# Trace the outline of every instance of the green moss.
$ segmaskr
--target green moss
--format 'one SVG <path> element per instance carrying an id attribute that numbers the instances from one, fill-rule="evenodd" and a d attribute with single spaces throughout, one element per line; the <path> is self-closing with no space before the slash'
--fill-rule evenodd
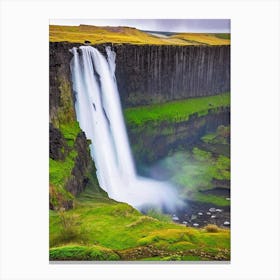
<path id="1" fill-rule="evenodd" d="M 68 212 L 79 216 L 81 223 L 88 235 L 88 242 L 95 245 L 97 241 L 99 245 L 113 249 L 126 249 L 138 245 L 138 240 L 144 236 L 148 232 L 162 228 L 179 227 L 172 223 L 161 222 L 146 216 L 148 218 L 140 218 L 145 217 L 141 213 L 125 203 L 118 203 L 110 199 L 96 195 L 92 190 L 87 189 L 86 192 L 80 194 L 75 205 L 75 209 L 68 211 Z M 56 231 L 51 231 L 50 238 L 50 244 L 60 245 L 55 241 L 59 240 L 58 236 L 61 232 L 59 228 L 61 227 L 58 213 L 54 212 L 50 217 L 50 228 L 54 228 Z M 84 235 L 78 242 L 77 238 L 75 242 L 81 243 L 85 242 Z"/>
<path id="2" fill-rule="evenodd" d="M 49 176 L 50 184 L 56 186 L 60 186 L 58 185 L 64 186 L 70 176 L 75 163 L 75 159 L 77 155 L 77 151 L 73 150 L 72 150 L 65 159 L 66 160 L 61 161 L 57 160 L 49 159 Z"/>
<path id="3" fill-rule="evenodd" d="M 141 106 L 133 108 L 127 108 L 124 113 L 125 118 L 128 126 L 133 127 L 138 126 L 142 126 L 146 123 L 150 122 L 157 123 L 165 121 L 173 123 L 187 121 L 192 114 L 198 113 L 198 116 L 206 115 L 208 113 L 208 109 L 212 109 L 214 110 L 222 106 L 229 106 L 230 101 L 230 97 L 229 93 L 227 93 L 209 97 L 192 98 L 184 100 L 168 102 L 161 104 L 157 104 L 146 106 Z"/>
<path id="4" fill-rule="evenodd" d="M 62 147 L 65 158 L 64 160 L 57 160 L 49 159 L 49 171 L 50 193 L 50 201 L 53 206 L 57 206 L 59 198 L 71 199 L 65 194 L 69 193 L 63 188 L 71 176 L 71 172 L 75 164 L 75 160 L 77 156 L 77 152 L 74 148 L 75 141 L 78 134 L 81 130 L 78 123 L 75 118 L 75 115 L 73 102 L 71 86 L 69 81 L 64 77 L 59 76 L 58 80 L 60 95 L 60 105 L 57 110 L 57 114 L 52 121 L 53 125 L 60 130 L 65 140 L 66 145 Z"/>
<path id="5" fill-rule="evenodd" d="M 71 85 L 69 80 L 68 80 L 64 77 L 59 77 L 58 80 L 59 84 L 60 96 L 60 107 L 58 108 L 58 112 L 57 117 L 60 125 L 61 124 L 74 122 L 76 121 L 72 94 Z"/>
<path id="6" fill-rule="evenodd" d="M 53 185 L 51 184 L 49 188 L 50 194 L 50 202 L 53 207 L 58 209 L 62 207 L 63 207 L 64 204 L 70 201 L 73 201 L 74 198 L 72 194 L 66 190 L 65 189 L 62 185 Z"/>
<path id="7" fill-rule="evenodd" d="M 80 129 L 77 121 L 70 121 L 72 122 L 60 124 L 58 129 L 60 130 L 65 140 L 65 146 L 62 147 L 65 158 L 62 160 L 55 160 L 49 157 L 49 173 L 50 195 L 50 202 L 53 207 L 57 208 L 64 207 L 65 203 L 72 201 L 73 202 L 74 198 L 65 188 L 66 184 L 72 175 L 72 171 L 75 165 L 76 158 L 78 154 L 74 146 L 76 139 L 78 135 L 81 130 Z"/>
<path id="8" fill-rule="evenodd" d="M 212 183 L 216 180 L 230 181 L 230 160 L 228 157 L 221 155 L 217 156 L 208 151 L 203 150 L 196 147 L 191 151 L 180 151 L 173 153 L 158 163 L 159 167 L 167 173 L 165 174 L 170 174 L 169 180 L 177 186 L 179 195 L 183 198 L 203 202 L 212 203 L 221 206 L 229 205 L 229 201 L 222 197 L 211 195 L 202 194 L 200 191 L 216 188 L 216 184 Z"/>
<path id="9" fill-rule="evenodd" d="M 139 245 L 148 245 L 156 242 L 163 241 L 161 240 L 166 241 L 167 244 L 171 244 L 180 241 L 190 241 L 189 234 L 188 236 L 188 231 L 182 228 L 183 229 L 167 229 L 153 232 L 146 237 L 140 239 L 139 241 Z"/>
<path id="10" fill-rule="evenodd" d="M 60 130 L 62 133 L 65 139 L 75 140 L 78 134 L 81 130 L 77 121 L 72 121 L 65 124 L 61 124 L 60 126 Z"/>
<path id="11" fill-rule="evenodd" d="M 230 202 L 223 197 L 214 195 L 207 194 L 207 195 L 202 193 L 196 192 L 188 199 L 193 200 L 206 203 L 211 203 L 216 205 L 217 206 L 229 206 L 230 204 Z"/>
<path id="12" fill-rule="evenodd" d="M 206 143 L 214 143 L 214 141 L 216 137 L 216 133 L 211 133 L 204 135 L 201 139 Z"/>
<path id="13" fill-rule="evenodd" d="M 230 136 L 230 128 L 231 127 L 222 125 L 217 128 L 216 132 L 207 134 L 202 137 L 201 140 L 206 143 L 211 144 L 221 144 L 225 145 L 228 144 L 228 140 Z"/>
<path id="14" fill-rule="evenodd" d="M 156 219 L 163 222 L 171 222 L 172 219 L 171 219 L 170 215 L 163 214 L 160 210 L 153 209 L 149 209 L 151 210 L 148 210 L 147 215 Z"/>
<path id="15" fill-rule="evenodd" d="M 212 155 L 211 154 L 211 153 L 200 149 L 196 147 L 192 149 L 193 156 L 194 158 L 199 161 L 206 161 L 210 159 Z"/>
<path id="16" fill-rule="evenodd" d="M 59 125 L 59 128 L 62 134 L 66 140 L 67 144 L 69 148 L 73 148 L 75 143 L 76 138 L 81 131 L 79 124 L 77 121 L 73 121 L 66 123 L 61 123 L 63 124 Z"/>
<path id="17" fill-rule="evenodd" d="M 111 258 L 106 255 L 104 258 L 103 252 L 107 250 L 113 250 L 120 253 L 125 250 L 142 246 L 152 246 L 161 250 L 170 257 L 178 254 L 183 258 L 190 254 L 184 253 L 191 249 L 198 248 L 203 251 L 210 251 L 213 247 L 215 250 L 229 248 L 229 230 L 221 230 L 213 236 L 203 229 L 198 229 L 190 228 L 176 224 L 170 221 L 162 221 L 142 214 L 125 203 L 119 203 L 108 198 L 99 196 L 89 189 L 88 189 L 78 197 L 75 208 L 64 213 L 70 221 L 66 227 L 71 237 L 68 241 L 65 237 L 65 227 L 61 218 L 61 213 L 56 211 L 50 211 L 50 248 L 51 259 L 80 260 L 107 260 Z M 88 248 L 98 249 L 98 253 L 89 255 Z M 84 247 L 73 250 L 72 246 Z M 77 222 L 80 230 L 77 233 Z"/>
<path id="18" fill-rule="evenodd" d="M 100 260 L 119 260 L 119 256 L 111 250 L 110 249 L 99 246 L 95 246 L 93 245 L 88 247 L 88 246 L 73 245 L 70 245 L 66 246 L 57 247 L 50 249 L 49 256 L 50 254 L 50 260 L 77 260 L 81 261 Z"/>
<path id="19" fill-rule="evenodd" d="M 193 243 L 188 241 L 181 241 L 174 243 L 168 246 L 168 250 L 175 251 L 183 251 L 195 248 L 197 246 Z"/>

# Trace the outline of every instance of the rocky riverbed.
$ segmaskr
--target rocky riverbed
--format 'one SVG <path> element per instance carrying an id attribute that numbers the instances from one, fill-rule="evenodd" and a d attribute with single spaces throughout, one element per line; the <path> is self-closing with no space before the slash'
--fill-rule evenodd
<path id="1" fill-rule="evenodd" d="M 214 224 L 220 227 L 230 228 L 230 205 L 226 206 L 218 206 L 212 203 L 208 203 L 195 201 L 186 199 L 185 201 L 185 207 L 176 211 L 172 214 L 172 220 L 177 223 L 183 224 L 187 226 L 196 227 L 202 228 L 208 224 Z M 201 192 L 206 195 L 215 195 L 220 197 L 225 200 L 230 201 L 230 190 L 223 188 L 215 188 L 207 190 Z"/>
<path id="2" fill-rule="evenodd" d="M 184 224 L 187 226 L 196 227 L 203 227 L 209 224 L 215 224 L 220 227 L 224 227 L 229 228 L 230 226 L 230 206 L 218 207 L 210 203 L 204 203 L 186 200 L 186 208 L 179 210 L 172 214 L 172 220 L 177 223 Z"/>

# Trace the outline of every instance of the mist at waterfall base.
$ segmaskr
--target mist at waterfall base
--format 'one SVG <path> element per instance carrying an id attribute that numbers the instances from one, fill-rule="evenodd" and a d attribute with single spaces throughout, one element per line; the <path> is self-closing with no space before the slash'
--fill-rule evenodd
<path id="1" fill-rule="evenodd" d="M 115 52 L 110 47 L 106 47 L 107 60 L 96 48 L 89 46 L 81 46 L 78 48 L 75 47 L 70 50 L 73 54 L 71 62 L 71 69 L 73 86 L 73 90 L 75 94 L 75 108 L 78 122 L 81 128 L 85 133 L 87 138 L 91 140 L 90 151 L 97 170 L 97 176 L 100 186 L 108 193 L 109 197 L 118 201 L 128 203 L 140 210 L 151 206 L 156 208 L 173 210 L 181 204 L 173 187 L 167 183 L 143 177 L 137 175 L 125 126 L 115 75 Z"/>

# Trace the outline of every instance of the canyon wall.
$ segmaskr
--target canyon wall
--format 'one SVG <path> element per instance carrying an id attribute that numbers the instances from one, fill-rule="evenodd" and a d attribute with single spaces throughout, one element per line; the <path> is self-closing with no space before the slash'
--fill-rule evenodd
<path id="1" fill-rule="evenodd" d="M 49 56 L 49 147 L 50 169 L 50 209 L 57 209 L 62 208 L 69 209 L 73 207 L 74 196 L 84 191 L 87 186 L 91 187 L 95 192 L 106 196 L 105 192 L 100 188 L 95 174 L 96 170 L 90 155 L 89 144 L 84 132 L 80 129 L 76 119 L 74 104 L 75 100 L 72 90 L 70 67 L 70 62 L 72 55 L 69 51 L 68 46 L 64 44 L 55 45 L 50 45 Z"/>
<path id="2" fill-rule="evenodd" d="M 159 160 L 167 156 L 170 151 L 176 151 L 179 147 L 189 149 L 194 144 L 198 143 L 203 135 L 216 131 L 217 127 L 221 125 L 226 126 L 230 124 L 230 107 L 220 107 L 215 109 L 209 109 L 207 114 L 203 116 L 198 116 L 197 113 L 191 115 L 187 121 L 177 122 L 169 122 L 165 121 L 158 123 L 149 122 L 143 126 L 128 127 L 128 133 L 135 160 L 137 165 L 138 166 L 150 164 Z"/>
<path id="3" fill-rule="evenodd" d="M 230 46 L 166 46 L 142 45 L 138 46 L 132 45 L 114 45 L 113 48 L 116 52 L 116 77 L 122 101 L 125 107 L 132 106 L 163 102 L 173 100 L 213 95 L 230 91 Z"/>
<path id="4" fill-rule="evenodd" d="M 168 101 L 193 97 L 210 96 L 230 91 L 230 46 L 207 46 L 203 45 L 197 46 L 148 45 L 110 44 L 116 53 L 116 77 L 119 91 L 123 107 L 127 107 Z M 50 55 L 55 52 L 62 70 L 67 68 L 69 72 L 69 65 L 72 55 L 68 50 L 75 46 L 77 47 L 82 44 L 60 42 L 62 43 L 50 43 Z M 93 45 L 103 53 L 105 53 L 105 44 Z"/>

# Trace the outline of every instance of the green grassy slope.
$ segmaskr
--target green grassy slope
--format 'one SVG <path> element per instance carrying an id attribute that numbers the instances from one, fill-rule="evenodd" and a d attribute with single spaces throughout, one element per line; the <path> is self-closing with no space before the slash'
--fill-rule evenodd
<path id="1" fill-rule="evenodd" d="M 176 224 L 165 219 L 161 220 L 148 216 L 143 215 L 138 211 L 126 204 L 122 203 L 118 203 L 112 200 L 99 197 L 88 189 L 85 193 L 81 194 L 77 200 L 75 209 L 63 212 L 50 211 L 50 260 L 115 260 L 119 259 L 124 260 L 140 260 L 157 256 L 158 260 L 168 260 L 172 259 L 177 260 L 191 259 L 204 260 L 229 260 L 230 238 L 230 231 L 225 229 L 218 229 L 213 233 L 206 229 L 195 229 Z"/>

